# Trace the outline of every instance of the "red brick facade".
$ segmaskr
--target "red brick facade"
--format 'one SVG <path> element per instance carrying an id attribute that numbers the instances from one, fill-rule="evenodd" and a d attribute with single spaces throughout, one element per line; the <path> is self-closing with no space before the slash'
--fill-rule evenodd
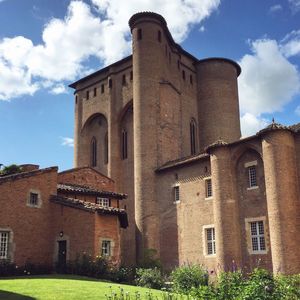
<path id="1" fill-rule="evenodd" d="M 36 264 L 53 265 L 58 261 L 59 242 L 66 241 L 66 260 L 72 260 L 84 253 L 89 254 L 94 257 L 102 255 L 102 241 L 110 241 L 111 249 L 109 260 L 120 262 L 120 225 L 119 216 L 120 210 L 125 218 L 126 212 L 118 209 L 119 202 L 126 196 L 113 193 L 114 187 L 113 181 L 100 173 L 89 168 L 83 168 L 66 171 L 58 174 L 56 166 L 48 169 L 34 170 L 8 176 L 0 177 L 0 233 L 9 234 L 9 241 L 3 242 L 0 259 L 8 259 L 19 265 L 23 265 L 28 262 Z M 97 194 L 107 193 L 110 200 L 110 208 L 102 208 L 96 204 Z M 65 192 L 58 183 L 68 183 L 77 184 L 82 192 Z M 70 199 L 75 201 L 83 200 L 82 205 L 73 205 Z M 36 194 L 37 198 L 30 199 L 30 193 Z M 58 202 L 61 198 L 64 202 Z M 36 200 L 36 203 L 29 203 Z"/>

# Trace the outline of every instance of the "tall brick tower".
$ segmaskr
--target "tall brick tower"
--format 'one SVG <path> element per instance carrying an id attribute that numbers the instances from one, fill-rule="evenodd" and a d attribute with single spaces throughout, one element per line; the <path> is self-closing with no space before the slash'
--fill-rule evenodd
<path id="1" fill-rule="evenodd" d="M 159 96 L 159 83 L 163 77 L 164 69 L 164 51 L 163 46 L 159 45 L 158 36 L 163 34 L 164 19 L 159 15 L 152 13 L 141 13 L 133 16 L 129 22 L 132 34 L 133 52 L 133 96 L 134 118 L 134 180 L 135 202 L 135 217 L 137 232 L 137 256 L 138 260 L 142 259 L 144 249 L 151 248 L 155 249 L 159 252 L 159 226 L 158 203 L 156 197 L 156 186 L 155 169 L 158 163 L 157 150 L 158 141 L 157 130 L 158 117 L 157 111 Z"/>

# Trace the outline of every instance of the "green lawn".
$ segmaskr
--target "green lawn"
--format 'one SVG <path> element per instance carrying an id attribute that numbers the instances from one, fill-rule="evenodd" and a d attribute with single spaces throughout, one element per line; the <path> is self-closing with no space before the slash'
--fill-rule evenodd
<path id="1" fill-rule="evenodd" d="M 0 299 L 11 300 L 11 299 L 26 300 L 40 299 L 45 300 L 59 300 L 63 299 L 70 300 L 77 299 L 75 300 L 96 299 L 106 299 L 105 294 L 111 294 L 111 291 L 115 291 L 119 294 L 122 287 L 125 293 L 127 292 L 131 295 L 130 299 L 135 299 L 135 294 L 137 291 L 144 296 L 149 292 L 149 289 L 141 288 L 133 286 L 117 284 L 79 276 L 52 275 L 50 276 L 42 276 L 22 277 L 11 279 L 12 278 L 6 279 L 4 278 L 0 279 Z M 151 290 L 152 295 L 160 295 L 161 291 Z"/>

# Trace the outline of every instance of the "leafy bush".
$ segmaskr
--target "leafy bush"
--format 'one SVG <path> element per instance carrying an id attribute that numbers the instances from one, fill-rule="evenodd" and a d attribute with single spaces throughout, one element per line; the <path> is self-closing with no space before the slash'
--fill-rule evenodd
<path id="1" fill-rule="evenodd" d="M 33 264 L 29 262 L 28 262 L 23 266 L 18 266 L 14 263 L 12 263 L 8 260 L 3 260 L 5 261 L 0 261 L 0 277 L 14 276 L 39 275 L 49 274 L 53 271 L 52 267 L 46 265 L 38 264 Z"/>
<path id="2" fill-rule="evenodd" d="M 66 267 L 66 271 L 65 273 L 69 274 L 73 274 L 93 277 L 98 278 L 107 278 L 109 277 L 108 272 L 109 267 L 109 263 L 105 257 L 97 256 L 94 260 L 91 255 L 85 254 L 80 255 L 82 256 L 78 255 L 74 261 L 68 261 Z"/>
<path id="3" fill-rule="evenodd" d="M 22 168 L 19 166 L 15 164 L 12 164 L 8 166 L 4 166 L 2 170 L 0 170 L 0 175 L 2 175 L 2 176 L 14 174 L 22 172 Z"/>
<path id="4" fill-rule="evenodd" d="M 109 279 L 114 282 L 123 283 L 133 283 L 135 282 L 136 270 L 134 267 L 119 267 L 121 268 L 116 267 L 110 271 L 110 274 Z"/>
<path id="5" fill-rule="evenodd" d="M 295 300 L 300 299 L 300 274 L 296 274 L 298 275 L 294 275 L 284 276 L 280 275 L 275 278 L 276 286 L 278 290 L 278 294 L 281 300 Z"/>
<path id="6" fill-rule="evenodd" d="M 138 286 L 148 287 L 149 288 L 160 289 L 163 285 L 163 278 L 160 269 L 156 268 L 150 269 L 137 268 L 139 269 L 136 269 L 136 277 L 135 281 Z"/>
<path id="7" fill-rule="evenodd" d="M 256 268 L 257 269 L 254 269 L 246 283 L 244 287 L 241 296 L 237 299 L 248 300 L 258 299 L 263 300 L 270 300 L 279 299 L 277 293 L 274 279 L 272 274 L 265 270 Z"/>
<path id="8" fill-rule="evenodd" d="M 138 267 L 145 269 L 161 268 L 161 263 L 158 257 L 157 256 L 157 250 L 153 249 L 145 249 L 143 253 L 143 257 L 142 261 L 139 262 Z"/>
<path id="9" fill-rule="evenodd" d="M 217 289 L 218 299 L 223 300 L 234 300 L 238 298 L 238 297 L 241 293 L 245 283 L 242 272 L 241 271 L 238 271 L 234 272 L 222 272 L 218 280 L 218 285 Z"/>
<path id="10" fill-rule="evenodd" d="M 172 271 L 171 276 L 173 283 L 173 288 L 175 292 L 177 292 L 187 294 L 191 291 L 192 288 L 197 288 L 202 285 L 208 285 L 208 275 L 207 271 L 203 269 L 200 265 L 184 265 L 186 266 L 179 267 Z"/>

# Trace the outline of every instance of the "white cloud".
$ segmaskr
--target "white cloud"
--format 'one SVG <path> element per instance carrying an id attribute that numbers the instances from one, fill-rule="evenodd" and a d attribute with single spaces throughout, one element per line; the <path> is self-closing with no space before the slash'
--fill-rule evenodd
<path id="1" fill-rule="evenodd" d="M 0 66 L 1 70 L 0 75 L 0 99 L 7 100 L 25 94 L 32 94 L 37 90 L 48 85 L 53 93 L 63 90 L 52 87 L 66 80 L 72 80 L 87 73 L 90 68 L 83 64 L 92 56 L 98 58 L 101 65 L 107 65 L 131 53 L 131 45 L 128 21 L 131 15 L 139 11 L 156 11 L 164 15 L 168 21 L 169 27 L 176 41 L 181 43 L 188 34 L 192 26 L 199 23 L 210 15 L 220 5 L 220 0 L 175 0 L 171 1 L 157 0 L 129 0 L 125 1 L 109 0 L 93 0 L 91 6 L 82 1 L 71 1 L 64 19 L 53 18 L 45 25 L 42 35 L 42 43 L 36 45 L 28 38 L 21 36 L 0 40 Z M 90 10 L 96 6 L 98 10 Z M 8 86 L 2 82 L 10 82 Z"/>
<path id="2" fill-rule="evenodd" d="M 204 32 L 205 31 L 205 27 L 203 26 L 202 25 L 199 29 L 200 32 Z"/>
<path id="3" fill-rule="evenodd" d="M 281 110 L 283 106 L 292 100 L 294 96 L 298 94 L 300 90 L 300 77 L 296 66 L 289 62 L 280 50 L 280 45 L 274 40 L 263 39 L 252 42 L 252 54 L 247 54 L 239 62 L 242 68 L 242 72 L 239 79 L 240 106 L 242 114 L 246 113 L 251 113 L 252 115 L 259 116 L 263 113 L 270 113 Z"/>
<path id="4" fill-rule="evenodd" d="M 288 0 L 290 7 L 293 13 L 298 13 L 296 12 L 300 11 L 300 0 Z"/>
<path id="5" fill-rule="evenodd" d="M 61 145 L 63 146 L 74 147 L 74 139 L 69 137 L 61 137 L 62 142 Z"/>
<path id="6" fill-rule="evenodd" d="M 113 0 L 91 0 L 97 6 L 99 10 L 110 22 L 112 27 L 117 27 L 119 31 L 127 31 L 127 24 L 128 20 L 134 13 L 142 11 L 154 11 L 164 16 L 168 24 L 168 26 L 174 38 L 178 42 L 184 41 L 192 25 L 197 24 L 204 20 L 205 18 L 209 17 L 211 13 L 217 9 L 220 3 L 220 0 L 201 0 L 203 1 L 195 0 L 174 0 L 170 1 L 158 0 L 129 0 L 125 1 Z"/>
<path id="7" fill-rule="evenodd" d="M 299 117 L 300 115 L 300 105 L 298 105 L 295 110 L 295 112 Z"/>
<path id="8" fill-rule="evenodd" d="M 255 116 L 255 115 L 249 113 L 245 113 L 241 118 L 241 126 L 242 136 L 244 137 L 252 135 L 256 133 L 260 130 L 265 127 L 270 123 L 267 119 Z"/>
<path id="9" fill-rule="evenodd" d="M 68 93 L 67 89 L 66 89 L 65 85 L 61 84 L 59 84 L 55 85 L 54 87 L 52 87 L 50 92 L 55 95 L 66 93 Z"/>
<path id="10" fill-rule="evenodd" d="M 291 33 L 287 34 L 281 42 L 281 50 L 284 55 L 288 57 L 294 56 L 300 54 L 300 30 L 293 30 Z"/>
<path id="11" fill-rule="evenodd" d="M 271 6 L 269 10 L 271 13 L 274 13 L 283 9 L 281 5 L 279 4 L 274 4 L 276 5 Z"/>

